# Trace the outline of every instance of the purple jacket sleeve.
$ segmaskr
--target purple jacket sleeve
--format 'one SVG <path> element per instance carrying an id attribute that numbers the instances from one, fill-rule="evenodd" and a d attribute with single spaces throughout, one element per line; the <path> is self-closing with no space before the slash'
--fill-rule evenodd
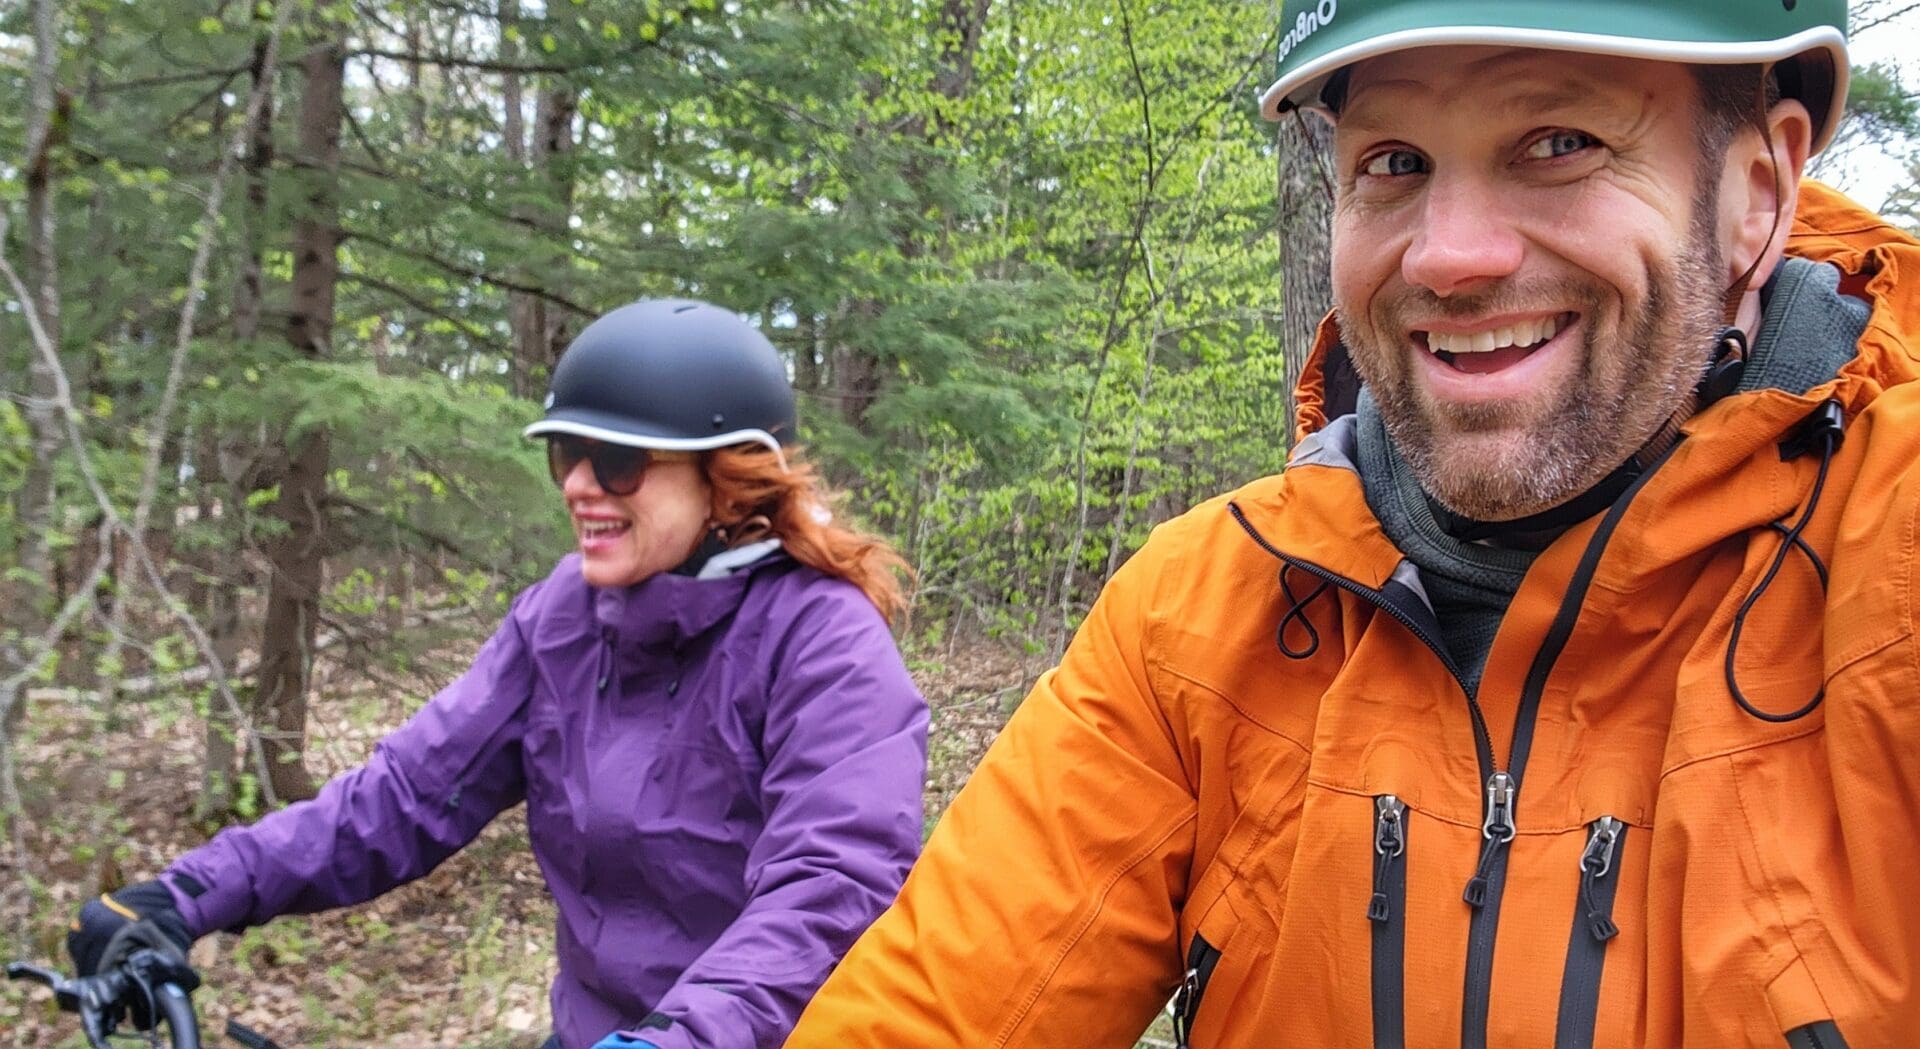
<path id="1" fill-rule="evenodd" d="M 838 584 L 811 589 L 776 650 L 763 738 L 765 827 L 747 859 L 748 902 L 739 917 L 680 977 L 633 1036 L 663 1049 L 745 1049 L 782 1044 L 806 1003 L 853 942 L 894 898 L 921 845 L 928 713 L 883 620 L 856 588 Z"/>
<path id="2" fill-rule="evenodd" d="M 511 612 L 466 673 L 427 703 L 413 718 L 378 744 L 370 762 L 330 780 L 315 798 L 270 814 L 251 826 L 225 829 L 209 843 L 182 856 L 163 874 L 193 935 L 260 924 L 284 913 L 305 913 L 364 901 L 428 872 L 468 842 L 499 812 L 521 800 L 525 790 L 519 746 L 533 679 L 532 663 L 517 620 Z"/>

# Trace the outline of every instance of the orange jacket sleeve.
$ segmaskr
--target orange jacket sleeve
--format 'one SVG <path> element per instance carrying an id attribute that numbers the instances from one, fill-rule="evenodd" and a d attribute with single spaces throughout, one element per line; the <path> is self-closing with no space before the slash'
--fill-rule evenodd
<path id="1" fill-rule="evenodd" d="M 1180 979 L 1176 929 L 1192 854 L 1195 804 L 1174 731 L 1157 700 L 1149 654 L 1154 626 L 1149 619 L 1155 557 L 1151 543 L 1111 580 L 1058 666 L 1040 679 L 942 819 L 898 898 L 846 957 L 807 1009 L 787 1045 L 791 1049 L 938 1049 L 942 1047 L 1130 1047 Z"/>

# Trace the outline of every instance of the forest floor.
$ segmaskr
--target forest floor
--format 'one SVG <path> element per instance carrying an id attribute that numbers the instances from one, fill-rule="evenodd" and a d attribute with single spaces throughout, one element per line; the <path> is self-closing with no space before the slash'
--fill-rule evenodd
<path id="1" fill-rule="evenodd" d="M 547 987 L 553 975 L 553 908 L 528 846 L 523 807 L 502 815 L 474 842 L 425 878 L 361 906 L 310 917 L 285 917 L 240 935 L 216 934 L 197 943 L 191 956 L 206 984 L 195 996 L 209 1046 L 232 1045 L 216 1036 L 231 1017 L 291 1049 L 312 1046 L 462 1047 L 536 1049 L 549 1033 Z M 173 857 L 207 839 L 191 816 L 200 780 L 201 721 L 182 713 L 178 701 L 125 702 L 111 732 L 97 706 L 46 700 L 31 706 L 16 738 L 28 869 L 0 853 L 0 956 L 66 967 L 65 925 L 82 900 L 103 886 L 152 877 Z M 908 654 L 911 667 L 932 708 L 927 809 L 931 827 L 1043 666 L 1034 658 L 988 640 Z M 454 641 L 412 669 L 381 668 L 350 650 L 327 653 L 317 668 L 316 698 L 309 714 L 309 765 L 321 777 L 362 762 L 376 740 L 461 668 L 478 643 Z M 0 986 L 0 1046 L 49 1049 L 85 1046 L 72 1016 L 56 1013 L 45 990 L 14 982 Z M 96 842 L 120 843 L 103 855 Z"/>

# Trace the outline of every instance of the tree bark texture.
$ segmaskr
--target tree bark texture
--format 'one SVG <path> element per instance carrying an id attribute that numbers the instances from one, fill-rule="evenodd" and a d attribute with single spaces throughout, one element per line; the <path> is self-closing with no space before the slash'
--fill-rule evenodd
<path id="1" fill-rule="evenodd" d="M 248 131 L 248 151 L 243 163 L 245 190 L 236 256 L 231 329 L 235 343 L 247 344 L 258 336 L 264 295 L 263 260 L 266 240 L 269 177 L 274 157 L 273 126 L 274 98 L 271 84 L 267 84 L 257 120 Z M 196 479 L 203 522 L 212 520 L 217 506 L 224 527 L 240 529 L 246 496 L 254 489 L 263 451 L 257 438 L 210 429 L 202 435 Z M 234 668 L 242 645 L 241 592 L 253 581 L 246 577 L 245 560 L 216 551 L 201 565 L 190 596 L 223 667 Z M 222 704 L 216 701 L 209 706 L 203 740 L 202 783 L 194 814 L 202 821 L 221 821 L 233 812 L 242 727 Z M 256 35 L 251 67 L 251 90 L 261 90 L 270 36 L 263 24 Z"/>
<path id="2" fill-rule="evenodd" d="M 327 542 L 326 483 L 330 460 L 330 433 L 320 426 L 303 433 L 286 435 L 285 466 L 273 512 L 285 529 L 269 546 L 271 573 L 262 640 L 255 722 L 262 733 L 275 799 L 285 801 L 311 797 L 315 789 L 303 759 L 306 710 Z M 299 113 L 299 149 L 311 179 L 293 235 L 293 267 L 287 337 L 295 352 L 314 359 L 330 357 L 338 265 L 337 176 L 342 115 L 343 44 L 337 38 L 315 45 L 304 58 L 305 86 Z"/>
<path id="3" fill-rule="evenodd" d="M 26 207 L 26 281 L 41 325 L 56 349 L 62 342 L 58 280 L 54 156 L 64 136 L 67 109 L 63 99 L 56 101 L 58 0 L 32 0 L 34 60 L 30 77 L 27 143 L 29 148 L 25 169 Z M 34 581 L 23 588 L 9 583 L 6 589 L 20 592 L 6 602 L 10 617 L 24 617 L 13 625 L 25 628 L 27 620 L 45 609 L 54 577 L 50 539 L 54 525 L 54 465 L 63 439 L 55 407 L 56 385 L 53 368 L 36 353 L 31 355 L 29 378 L 30 399 L 25 413 L 34 452 L 16 505 L 23 530 L 18 562 Z"/>
<path id="4" fill-rule="evenodd" d="M 1296 112 L 1282 121 L 1277 132 L 1279 223 L 1282 262 L 1283 348 L 1285 366 L 1286 442 L 1291 445 L 1297 420 L 1296 388 L 1319 325 L 1332 304 L 1330 269 L 1331 218 L 1334 200 L 1330 167 L 1331 126 L 1321 119 Z"/>
<path id="5" fill-rule="evenodd" d="M 548 289 L 564 283 L 574 187 L 570 155 L 575 145 L 574 122 L 578 109 L 578 96 L 570 86 L 556 82 L 542 86 L 536 97 L 531 149 L 527 151 L 531 182 L 543 199 L 516 209 L 516 215 L 531 222 L 547 236 L 549 249 L 557 253 L 552 266 L 531 278 Z M 515 356 L 513 367 L 516 391 L 525 396 L 538 396 L 544 376 L 549 373 L 569 341 L 568 314 L 540 296 L 529 292 L 512 292 L 509 299 L 510 321 L 514 336 Z M 517 106 L 509 111 L 509 123 L 516 122 Z M 510 145 L 518 136 L 509 132 Z"/>

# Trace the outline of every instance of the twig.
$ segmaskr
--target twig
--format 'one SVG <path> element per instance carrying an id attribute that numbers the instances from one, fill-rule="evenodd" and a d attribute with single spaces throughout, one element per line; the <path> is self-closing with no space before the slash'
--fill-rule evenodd
<path id="1" fill-rule="evenodd" d="M 361 48 L 348 52 L 347 57 L 375 57 L 394 61 L 513 74 L 532 73 L 567 73 L 586 66 L 577 67 L 554 63 L 515 63 L 457 55 L 413 53 L 376 48 Z"/>

